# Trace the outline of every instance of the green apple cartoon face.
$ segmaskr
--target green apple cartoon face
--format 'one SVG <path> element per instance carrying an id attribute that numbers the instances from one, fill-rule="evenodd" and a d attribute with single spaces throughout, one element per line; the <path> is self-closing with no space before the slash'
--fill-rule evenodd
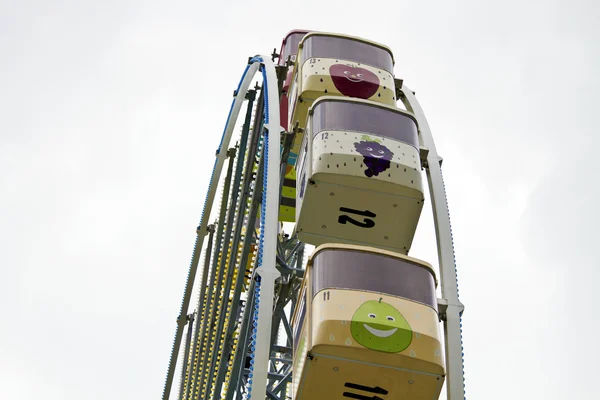
<path id="1" fill-rule="evenodd" d="M 380 301 L 373 300 L 363 303 L 353 315 L 351 323 L 351 332 L 355 341 L 363 346 L 373 350 L 392 353 L 400 352 L 406 349 L 410 344 L 412 340 L 412 329 L 406 320 L 396 308 L 379 300 Z"/>

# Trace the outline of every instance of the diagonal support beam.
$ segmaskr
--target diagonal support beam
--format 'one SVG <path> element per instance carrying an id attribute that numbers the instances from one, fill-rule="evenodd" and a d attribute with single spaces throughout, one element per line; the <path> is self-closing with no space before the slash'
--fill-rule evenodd
<path id="1" fill-rule="evenodd" d="M 285 374 L 285 375 L 279 382 L 272 390 L 272 392 L 276 394 L 279 393 L 285 389 L 287 384 L 291 381 L 292 376 L 292 372 L 290 371 Z"/>

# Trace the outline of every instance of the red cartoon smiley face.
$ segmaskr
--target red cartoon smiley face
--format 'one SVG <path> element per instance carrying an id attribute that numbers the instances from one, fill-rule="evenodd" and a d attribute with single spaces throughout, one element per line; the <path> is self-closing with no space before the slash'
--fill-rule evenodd
<path id="1" fill-rule="evenodd" d="M 372 72 L 364 68 L 341 64 L 334 64 L 329 69 L 329 71 L 335 86 L 342 94 L 346 96 L 367 99 L 373 96 L 377 91 L 379 87 L 379 78 Z"/>

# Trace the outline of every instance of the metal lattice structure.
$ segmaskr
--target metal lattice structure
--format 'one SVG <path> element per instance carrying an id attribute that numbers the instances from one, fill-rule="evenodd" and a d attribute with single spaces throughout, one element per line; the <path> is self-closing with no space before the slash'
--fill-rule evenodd
<path id="1" fill-rule="evenodd" d="M 287 133 L 280 125 L 279 98 L 288 67 L 274 65 L 273 60 L 262 55 L 251 58 L 236 90 L 216 158 L 200 222 L 183 298 L 163 395 L 163 399 L 290 399 L 293 361 L 293 336 L 290 324 L 298 301 L 298 292 L 304 276 L 306 246 L 293 234 L 287 234 L 277 219 L 287 160 L 297 129 Z M 450 220 L 441 170 L 442 159 L 438 155 L 425 116 L 412 92 L 400 83 L 396 88 L 397 97 L 418 120 L 422 169 L 426 170 L 436 232 L 442 291 L 438 304 L 445 340 L 447 399 L 452 400 L 464 399 L 461 317 L 464 308 L 459 300 Z M 250 88 L 258 72 L 261 83 Z M 197 299 L 194 309 L 190 312 L 192 298 Z M 219 190 L 222 194 L 219 202 L 214 201 Z"/>

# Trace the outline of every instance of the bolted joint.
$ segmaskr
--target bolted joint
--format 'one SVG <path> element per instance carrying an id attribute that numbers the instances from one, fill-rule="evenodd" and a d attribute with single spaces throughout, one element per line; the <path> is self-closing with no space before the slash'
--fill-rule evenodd
<path id="1" fill-rule="evenodd" d="M 451 303 L 446 299 L 439 298 L 437 299 L 439 318 L 440 321 L 447 321 L 447 316 L 448 312 L 458 312 L 458 316 L 462 316 L 465 307 L 459 300 L 455 303 Z"/>
<path id="2" fill-rule="evenodd" d="M 420 146 L 419 150 L 421 162 L 421 168 L 427 169 L 429 165 L 427 158 L 429 153 L 429 149 L 423 146 Z"/>
<path id="3" fill-rule="evenodd" d="M 181 326 L 185 326 L 186 325 L 188 320 L 188 316 L 186 315 L 179 315 L 176 322 L 177 322 L 177 324 Z"/>
<path id="4" fill-rule="evenodd" d="M 278 80 L 281 84 L 284 82 L 282 82 L 287 74 L 288 66 L 286 65 L 275 65 L 275 69 L 278 76 Z"/>
<path id="5" fill-rule="evenodd" d="M 256 96 L 256 91 L 255 89 L 251 89 L 247 91 L 245 98 L 246 99 L 250 101 L 254 101 Z"/>
<path id="6" fill-rule="evenodd" d="M 301 134 L 305 132 L 305 130 L 304 129 L 299 127 L 299 121 L 296 121 L 293 128 L 291 132 L 291 134 L 295 134 L 299 133 Z"/>
<path id="7" fill-rule="evenodd" d="M 396 100 L 399 100 L 406 97 L 402 91 L 402 87 L 403 81 L 404 80 L 395 78 L 394 80 L 395 86 L 395 92 Z"/>
<path id="8" fill-rule="evenodd" d="M 203 233 L 201 230 L 201 225 L 197 226 L 196 231 L 197 235 L 200 235 L 208 233 L 210 234 L 215 232 L 215 228 L 214 224 L 210 224 L 212 225 L 208 225 L 205 229 L 207 230 Z"/>
<path id="9" fill-rule="evenodd" d="M 437 299 L 438 311 L 439 321 L 446 321 L 446 313 L 448 306 L 448 301 L 445 299 L 439 298 Z"/>
<path id="10" fill-rule="evenodd" d="M 277 57 L 278 60 L 280 56 L 281 55 L 277 53 L 276 48 L 274 48 L 272 53 L 271 55 L 273 63 Z"/>

